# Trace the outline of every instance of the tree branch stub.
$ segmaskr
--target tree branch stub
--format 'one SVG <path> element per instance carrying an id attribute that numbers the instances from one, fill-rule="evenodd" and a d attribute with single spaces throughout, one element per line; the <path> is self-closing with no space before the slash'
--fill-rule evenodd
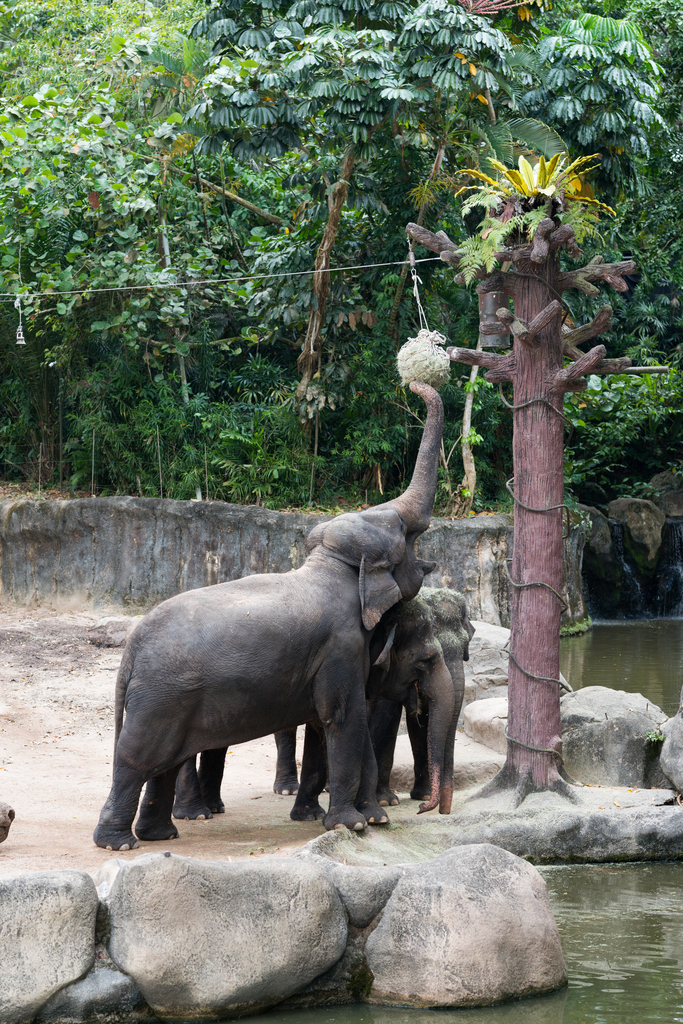
<path id="1" fill-rule="evenodd" d="M 554 300 L 536 315 L 530 324 L 528 325 L 518 318 L 509 310 L 503 307 L 497 311 L 497 316 L 520 342 L 531 349 L 538 346 L 537 336 L 540 331 L 551 323 L 554 318 L 561 313 L 562 307 L 560 301 Z"/>
<path id="2" fill-rule="evenodd" d="M 581 391 L 586 389 L 587 383 L 584 376 L 595 372 L 597 366 L 603 362 L 606 354 L 605 345 L 598 345 L 591 349 L 572 364 L 557 371 L 553 380 L 553 389 L 565 392 L 570 391 Z"/>
<path id="3" fill-rule="evenodd" d="M 592 282 L 599 281 L 604 281 L 622 293 L 628 291 L 628 285 L 623 279 L 624 275 L 633 274 L 636 270 L 636 263 L 631 260 L 608 264 L 603 262 L 601 257 L 597 257 L 583 268 L 560 274 L 559 279 L 559 291 L 565 291 L 571 289 L 577 289 L 590 296 L 597 296 L 601 292 Z"/>

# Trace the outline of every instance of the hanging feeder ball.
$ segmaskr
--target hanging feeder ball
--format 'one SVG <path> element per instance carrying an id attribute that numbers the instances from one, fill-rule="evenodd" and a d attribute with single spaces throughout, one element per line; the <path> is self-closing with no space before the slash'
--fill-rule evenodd
<path id="1" fill-rule="evenodd" d="M 23 332 L 23 328 L 21 324 L 17 327 L 16 340 L 16 345 L 26 345 L 26 343 Z"/>
<path id="2" fill-rule="evenodd" d="M 409 338 L 407 343 L 398 351 L 397 362 L 401 382 L 406 385 L 413 381 L 419 381 L 428 384 L 437 390 L 449 379 L 451 362 L 448 355 L 441 346 L 445 345 L 447 340 L 444 336 L 437 332 L 421 329 L 415 338 Z"/>

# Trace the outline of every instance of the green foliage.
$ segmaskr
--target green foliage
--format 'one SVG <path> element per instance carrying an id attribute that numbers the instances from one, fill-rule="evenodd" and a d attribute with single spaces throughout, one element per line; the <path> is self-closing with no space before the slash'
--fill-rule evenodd
<path id="1" fill-rule="evenodd" d="M 631 351 L 641 360 L 679 359 L 680 325 L 675 287 L 680 273 L 680 194 L 672 141 L 668 157 L 657 143 L 659 104 L 674 121 L 676 42 L 672 42 L 662 90 L 639 36 L 599 18 L 562 31 L 573 47 L 581 32 L 600 50 L 595 60 L 551 47 L 540 8 L 529 22 L 508 11 L 494 19 L 468 14 L 456 0 L 255 2 L 230 0 L 206 11 L 194 0 L 139 5 L 130 0 L 23 0 L 0 9 L 0 200 L 0 407 L 0 458 L 12 479 L 59 479 L 60 462 L 71 488 L 90 489 L 94 436 L 96 491 L 158 495 L 160 458 L 164 495 L 187 499 L 207 490 L 210 496 L 277 507 L 307 505 L 312 469 L 315 500 L 335 509 L 396 494 L 410 474 L 420 437 L 423 406 L 395 376 L 395 351 L 418 326 L 411 290 L 395 303 L 406 249 L 405 223 L 415 218 L 412 191 L 431 226 L 463 244 L 470 232 L 452 198 L 451 168 L 483 166 L 490 155 L 507 164 L 533 149 L 549 159 L 570 143 L 572 158 L 602 146 L 579 142 L 575 120 L 548 109 L 563 92 L 552 77 L 562 67 L 571 75 L 566 94 L 576 98 L 590 76 L 609 85 L 608 99 L 582 99 L 580 127 L 593 128 L 608 155 L 628 137 L 619 165 L 620 218 L 606 237 L 611 249 L 643 252 L 643 275 L 633 302 L 620 302 L 609 354 Z M 571 442 L 570 475 L 602 475 L 613 489 L 633 485 L 674 459 L 678 375 L 656 383 L 654 397 L 628 377 L 629 398 L 618 399 L 623 432 L 609 429 L 611 385 L 571 412 L 578 422 Z M 344 155 L 353 146 L 355 162 L 330 265 L 347 269 L 330 274 L 320 371 L 298 402 L 296 362 L 315 297 L 311 274 Z M 478 481 L 475 510 L 501 500 L 510 470 L 510 415 L 493 387 L 477 379 L 469 443 L 477 445 Z M 451 269 L 435 261 L 420 264 L 421 295 L 430 323 L 457 345 L 476 345 L 478 313 L 475 291 L 455 285 Z M 469 373 L 455 364 L 442 392 L 447 416 L 436 508 L 444 510 L 461 475 L 459 435 Z M 655 111 L 618 134 L 599 126 L 603 111 L 624 110 L 632 98 Z M 646 0 L 634 0 L 628 23 L 656 24 Z M 656 206 L 637 199 L 664 178 L 672 185 Z M 508 230 L 533 231 L 535 212 L 518 217 Z M 27 346 L 15 346 L 19 292 Z M 505 237 L 487 218 L 489 255 Z M 593 301 L 572 298 L 572 314 L 591 314 Z M 601 180 L 613 186 L 612 164 L 603 164 Z M 642 134 L 651 152 L 646 165 L 639 140 Z M 619 68 L 632 76 L 619 85 Z"/>

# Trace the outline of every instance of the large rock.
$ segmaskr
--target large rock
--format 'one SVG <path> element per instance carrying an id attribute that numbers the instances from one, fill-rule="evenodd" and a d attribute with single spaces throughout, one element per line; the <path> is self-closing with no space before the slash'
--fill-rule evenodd
<path id="1" fill-rule="evenodd" d="M 655 475 L 649 482 L 649 493 L 655 505 L 668 517 L 683 517 L 683 477 L 671 471 L 667 470 Z"/>
<path id="2" fill-rule="evenodd" d="M 463 730 L 471 739 L 504 755 L 507 753 L 507 740 L 503 732 L 507 724 L 508 706 L 507 696 L 476 701 L 469 705 L 464 712 L 463 721 Z"/>
<path id="3" fill-rule="evenodd" d="M 0 1023 L 5 1024 L 29 1024 L 42 1006 L 58 991 L 78 979 L 89 971 L 95 960 L 95 927 L 98 903 L 94 882 L 86 872 L 73 870 L 32 872 L 0 878 Z"/>
<path id="4" fill-rule="evenodd" d="M 603 513 L 594 507 L 579 505 L 579 510 L 590 519 L 590 527 L 587 533 L 583 555 L 583 589 L 592 615 L 601 614 L 609 618 L 618 614 L 622 567 L 616 556 L 609 521 Z"/>
<path id="5" fill-rule="evenodd" d="M 266 860 L 249 863 L 209 863 L 166 854 L 149 854 L 137 858 L 118 870 L 110 891 L 111 925 L 110 955 L 117 966 L 131 976 L 156 1015 L 169 1020 L 217 1020 L 270 1007 L 303 987 L 335 964 L 343 955 L 348 933 L 342 902 L 324 871 L 309 862 Z"/>
<path id="6" fill-rule="evenodd" d="M 608 508 L 610 517 L 624 524 L 624 541 L 625 547 L 637 566 L 641 576 L 651 578 L 656 570 L 662 543 L 662 533 L 666 516 L 652 501 L 627 497 L 623 497 L 610 502 Z"/>
<path id="7" fill-rule="evenodd" d="M 132 979 L 126 975 L 107 967 L 96 967 L 84 978 L 59 991 L 41 1010 L 36 1019 L 36 1024 L 111 1024 L 137 1024 L 142 1021 L 156 1019 Z"/>
<path id="8" fill-rule="evenodd" d="M 0 843 L 4 842 L 7 839 L 11 825 L 15 817 L 15 813 L 14 809 L 4 802 L 0 800 Z"/>
<path id="9" fill-rule="evenodd" d="M 675 518 L 683 517 L 683 490 L 677 490 L 664 493 L 655 502 L 657 506 L 665 516 Z"/>
<path id="10" fill-rule="evenodd" d="M 571 777 L 582 783 L 592 785 L 637 787 L 641 788 L 666 787 L 667 783 L 659 764 L 659 744 L 648 739 L 648 734 L 656 733 L 667 719 L 661 709 L 641 695 L 599 686 L 590 686 L 565 695 L 561 700 L 564 766 Z"/>
<path id="11" fill-rule="evenodd" d="M 464 664 L 465 680 L 465 705 L 483 698 L 507 694 L 508 668 L 509 655 L 506 647 L 510 637 L 510 629 L 477 620 L 472 622 L 475 632 L 469 644 L 469 660 Z"/>
<path id="12" fill-rule="evenodd" d="M 431 861 L 409 869 L 400 880 L 366 946 L 367 965 L 374 978 L 370 999 L 382 1003 L 429 1007 L 480 1006 L 558 989 L 566 983 L 567 975 L 558 932 L 543 879 L 535 868 L 508 852 L 488 844 L 456 847 Z"/>
<path id="13" fill-rule="evenodd" d="M 661 726 L 661 731 L 665 738 L 661 748 L 660 759 L 661 768 L 665 777 L 679 794 L 683 792 L 683 690 L 681 696 L 681 705 L 677 714 Z"/>

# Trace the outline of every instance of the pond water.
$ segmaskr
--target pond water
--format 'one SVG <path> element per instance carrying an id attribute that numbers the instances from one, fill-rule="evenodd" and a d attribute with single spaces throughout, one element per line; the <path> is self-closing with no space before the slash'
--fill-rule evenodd
<path id="1" fill-rule="evenodd" d="M 301 1011 L 274 1011 L 251 1019 L 262 1024 L 645 1024 L 683 1022 L 683 864 L 668 863 L 546 867 L 540 869 L 548 884 L 550 897 L 558 924 L 570 979 L 568 988 L 553 995 L 522 1000 L 490 1008 L 451 1010 L 417 1010 L 360 1005 Z"/>
<path id="2" fill-rule="evenodd" d="M 561 670 L 573 688 L 596 685 L 640 693 L 657 705 L 670 717 L 677 712 L 683 681 L 683 618 L 674 619 L 628 620 L 597 624 L 588 632 L 583 635 L 561 639 Z"/>

